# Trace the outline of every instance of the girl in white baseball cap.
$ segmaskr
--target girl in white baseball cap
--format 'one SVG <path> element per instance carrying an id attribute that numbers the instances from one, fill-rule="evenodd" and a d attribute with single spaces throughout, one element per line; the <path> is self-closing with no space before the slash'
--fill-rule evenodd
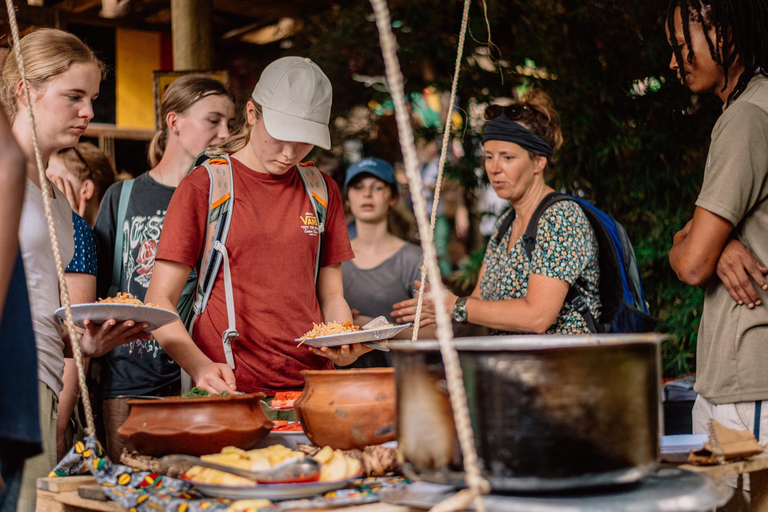
<path id="1" fill-rule="evenodd" d="M 306 58 L 286 57 L 271 63 L 264 71 L 245 108 L 246 119 L 243 128 L 223 143 L 221 150 L 227 154 L 209 162 L 230 161 L 234 200 L 222 199 L 232 213 L 226 245 L 235 315 L 228 316 L 225 276 L 218 272 L 206 306 L 196 319 L 191 337 L 181 320 L 153 332 L 163 348 L 192 377 L 196 385 L 214 393 L 229 391 L 265 392 L 269 397 L 278 391 L 302 389 L 304 380 L 300 371 L 349 365 L 370 348 L 359 345 L 345 346 L 338 349 L 298 347 L 294 339 L 313 329 L 313 323 L 353 320 L 343 293 L 341 263 L 354 258 L 347 233 L 341 196 L 334 181 L 307 164 L 299 164 L 315 146 L 330 149 L 329 121 L 332 96 L 331 82 L 315 63 Z M 146 300 L 173 310 L 191 269 L 199 270 L 205 253 L 209 209 L 222 207 L 208 202 L 211 183 L 208 171 L 199 166 L 182 181 L 169 207 Z M 324 185 L 325 194 L 309 194 L 311 178 Z M 221 340 L 227 331 L 235 331 L 230 342 Z"/>

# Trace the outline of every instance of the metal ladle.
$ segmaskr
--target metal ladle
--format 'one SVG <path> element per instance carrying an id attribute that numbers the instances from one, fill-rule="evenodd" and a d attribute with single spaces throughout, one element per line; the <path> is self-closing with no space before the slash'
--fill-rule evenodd
<path id="1" fill-rule="evenodd" d="M 319 480 L 321 464 L 316 460 L 310 457 L 300 458 L 296 457 L 288 459 L 266 470 L 260 471 L 250 471 L 205 461 L 198 457 L 187 455 L 169 455 L 162 458 L 160 462 L 162 471 L 166 471 L 174 463 L 191 463 L 195 465 L 229 473 L 249 479 L 261 484 L 278 484 L 315 482 Z"/>

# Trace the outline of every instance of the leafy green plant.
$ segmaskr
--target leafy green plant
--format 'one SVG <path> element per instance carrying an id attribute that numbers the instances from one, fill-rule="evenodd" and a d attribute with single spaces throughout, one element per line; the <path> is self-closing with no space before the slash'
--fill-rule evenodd
<path id="1" fill-rule="evenodd" d="M 668 68 L 671 54 L 664 31 L 665 5 L 653 2 L 558 0 L 521 0 L 517 2 L 488 2 L 488 16 L 494 48 L 490 48 L 481 6 L 474 4 L 459 85 L 459 108 L 469 112 L 470 100 L 482 103 L 501 96 L 512 97 L 519 87 L 537 86 L 549 93 L 560 113 L 565 142 L 549 180 L 555 188 L 587 195 L 626 227 L 635 248 L 651 313 L 660 318 L 660 329 L 672 336 L 663 348 L 665 377 L 695 371 L 695 343 L 704 292 L 679 282 L 667 262 L 674 233 L 691 218 L 701 181 L 710 133 L 721 107 L 712 98 L 691 96 Z M 317 14 L 313 29 L 297 39 L 295 51 L 305 52 L 326 70 L 335 86 L 334 106 L 343 109 L 387 98 L 386 89 L 366 86 L 359 77 L 383 75 L 383 63 L 369 4 L 345 0 Z M 391 2 L 392 19 L 399 22 L 395 29 L 408 94 L 431 84 L 448 91 L 453 69 L 462 1 L 424 0 L 420 2 Z M 468 187 L 477 186 L 474 170 L 482 164 L 476 157 L 477 137 L 465 125 L 463 136 L 466 157 L 448 170 Z M 366 151 L 396 161 L 400 155 L 396 137 L 384 138 L 382 124 L 376 136 L 366 140 Z M 479 270 L 477 251 L 456 284 L 465 287 L 473 283 L 472 272 Z"/>

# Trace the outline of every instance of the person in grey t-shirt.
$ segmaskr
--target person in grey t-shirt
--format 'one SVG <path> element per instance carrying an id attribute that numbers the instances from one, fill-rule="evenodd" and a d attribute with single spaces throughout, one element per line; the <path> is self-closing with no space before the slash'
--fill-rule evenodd
<path id="1" fill-rule="evenodd" d="M 345 299 L 355 315 L 354 322 L 361 326 L 377 316 L 384 316 L 392 323 L 398 323 L 391 315 L 393 304 L 414 297 L 414 281 L 420 277 L 420 268 L 422 261 L 422 249 L 395 236 L 388 229 L 388 214 L 397 201 L 398 192 L 393 167 L 382 159 L 366 158 L 349 167 L 345 179 L 345 196 L 355 220 L 357 235 L 351 242 L 356 258 L 342 263 L 342 269 Z M 371 367 L 392 366 L 388 352 L 374 351 L 361 356 L 351 367 Z M 420 328 L 420 338 L 434 338 L 434 325 Z M 412 329 L 401 331 L 398 338 L 411 339 Z"/>

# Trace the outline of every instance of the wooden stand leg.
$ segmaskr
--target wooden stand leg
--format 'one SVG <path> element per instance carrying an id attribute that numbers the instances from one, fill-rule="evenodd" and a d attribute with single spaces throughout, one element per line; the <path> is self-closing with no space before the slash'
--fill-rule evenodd
<path id="1" fill-rule="evenodd" d="M 768 512 L 768 470 L 762 470 L 749 473 L 750 479 L 750 510 L 754 512 Z"/>

